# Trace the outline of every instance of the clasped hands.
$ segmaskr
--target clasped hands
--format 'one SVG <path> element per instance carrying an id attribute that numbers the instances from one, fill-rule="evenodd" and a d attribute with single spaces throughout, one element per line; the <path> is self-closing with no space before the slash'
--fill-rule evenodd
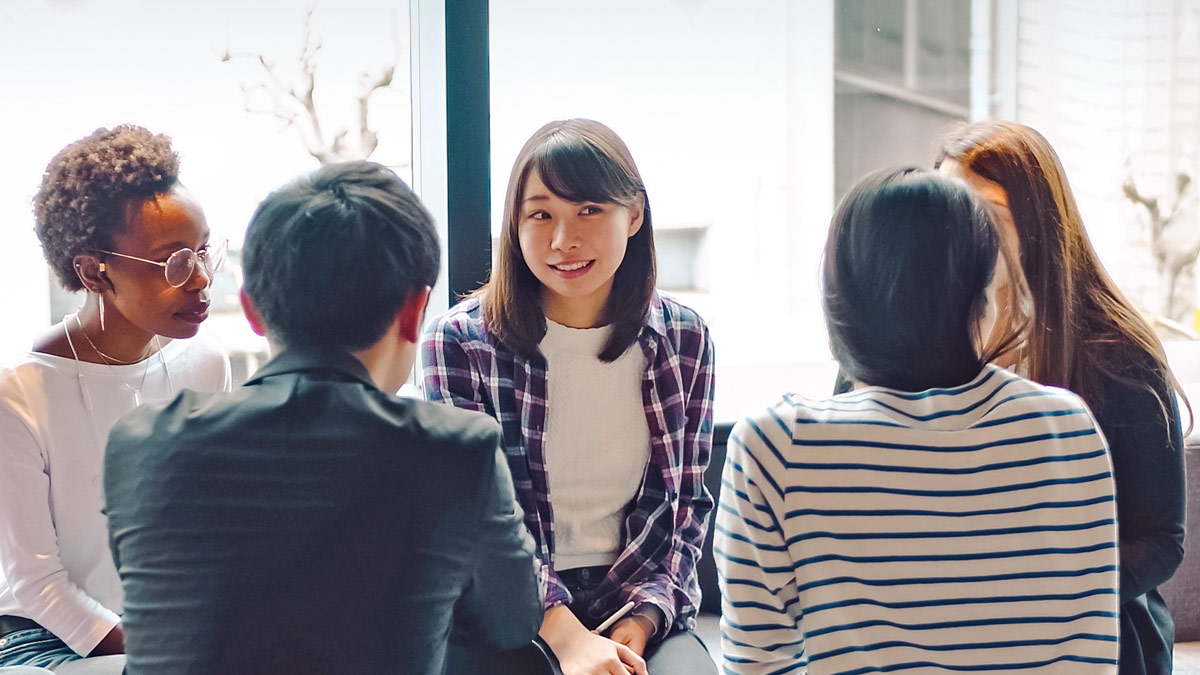
<path id="1" fill-rule="evenodd" d="M 649 675 L 642 655 L 652 629 L 644 618 L 636 617 L 627 617 L 620 620 L 609 630 L 607 636 L 595 635 L 583 626 L 566 605 L 557 605 L 546 611 L 540 635 L 557 657 L 564 675 Z"/>

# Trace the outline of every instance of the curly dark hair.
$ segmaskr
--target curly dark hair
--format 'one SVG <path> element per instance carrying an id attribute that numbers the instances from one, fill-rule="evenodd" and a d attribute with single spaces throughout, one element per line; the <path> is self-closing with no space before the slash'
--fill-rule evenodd
<path id="1" fill-rule="evenodd" d="M 111 236 L 123 227 L 126 205 L 134 200 L 146 200 L 170 190 L 177 183 L 180 159 L 167 135 L 152 133 L 143 127 L 125 124 L 109 129 L 101 128 L 62 149 L 47 165 L 38 191 L 33 200 L 36 233 L 42 245 L 45 258 L 64 287 L 72 291 L 82 290 L 83 286 L 73 268 L 74 256 L 99 248 L 111 248 Z"/>

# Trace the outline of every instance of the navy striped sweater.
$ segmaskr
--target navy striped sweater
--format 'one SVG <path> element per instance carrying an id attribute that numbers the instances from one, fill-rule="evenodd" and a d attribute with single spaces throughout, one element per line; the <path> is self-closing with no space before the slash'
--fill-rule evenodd
<path id="1" fill-rule="evenodd" d="M 725 672 L 738 674 L 985 673 L 1115 673 L 1118 653 L 1118 561 L 1114 487 L 1106 442 L 1086 405 L 1073 393 L 1041 386 L 1003 369 L 988 365 L 974 381 L 959 387 L 909 393 L 873 387 L 818 401 L 792 397 L 737 424 L 730 437 L 714 542 L 723 598 L 722 635 Z"/>

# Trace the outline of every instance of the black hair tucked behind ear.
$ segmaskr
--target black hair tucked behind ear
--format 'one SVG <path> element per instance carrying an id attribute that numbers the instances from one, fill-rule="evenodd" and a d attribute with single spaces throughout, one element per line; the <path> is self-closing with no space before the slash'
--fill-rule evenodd
<path id="1" fill-rule="evenodd" d="M 977 332 L 998 253 L 998 239 L 986 209 L 965 185 L 926 170 L 910 168 L 875 172 L 860 180 L 839 204 L 830 227 L 823 268 L 823 302 L 833 354 L 851 379 L 910 392 L 965 383 L 980 373 L 983 363 L 977 351 Z"/>

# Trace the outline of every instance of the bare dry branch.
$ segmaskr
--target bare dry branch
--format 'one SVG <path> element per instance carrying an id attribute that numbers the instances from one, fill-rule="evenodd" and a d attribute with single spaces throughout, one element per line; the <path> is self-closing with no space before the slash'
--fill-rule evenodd
<path id="1" fill-rule="evenodd" d="M 1147 225 L 1149 232 L 1149 247 L 1155 262 L 1164 291 L 1163 313 L 1168 319 L 1177 320 L 1185 314 L 1194 303 L 1177 298 L 1179 281 L 1194 270 L 1195 264 L 1200 255 L 1200 239 L 1189 237 L 1186 244 L 1178 239 L 1166 236 L 1167 232 L 1184 212 L 1187 194 L 1192 181 L 1188 174 L 1181 172 L 1176 174 L 1174 184 L 1175 191 L 1169 213 L 1163 214 L 1158 198 L 1145 195 L 1138 189 L 1132 176 L 1127 177 L 1121 188 L 1127 200 L 1142 207 L 1147 215 Z"/>
<path id="2" fill-rule="evenodd" d="M 369 114 L 372 95 L 377 91 L 392 86 L 399 58 L 383 67 L 374 75 L 362 73 L 354 103 L 355 114 L 353 128 L 337 128 L 331 140 L 327 138 L 315 100 L 317 82 L 318 56 L 322 46 L 313 29 L 314 6 L 310 6 L 304 16 L 300 49 L 296 59 L 298 76 L 290 82 L 280 74 L 274 63 L 261 53 L 235 53 L 227 46 L 221 57 L 222 62 L 243 59 L 255 60 L 266 80 L 242 88 L 244 106 L 248 112 L 269 115 L 296 129 L 308 153 L 323 164 L 354 158 L 369 158 L 378 147 L 379 139 L 377 131 L 371 127 Z M 392 37 L 399 55 L 400 42 L 397 16 L 392 14 Z M 261 94 L 270 102 L 260 103 L 254 99 Z M 357 143 L 355 148 L 347 142 L 352 137 Z"/>

